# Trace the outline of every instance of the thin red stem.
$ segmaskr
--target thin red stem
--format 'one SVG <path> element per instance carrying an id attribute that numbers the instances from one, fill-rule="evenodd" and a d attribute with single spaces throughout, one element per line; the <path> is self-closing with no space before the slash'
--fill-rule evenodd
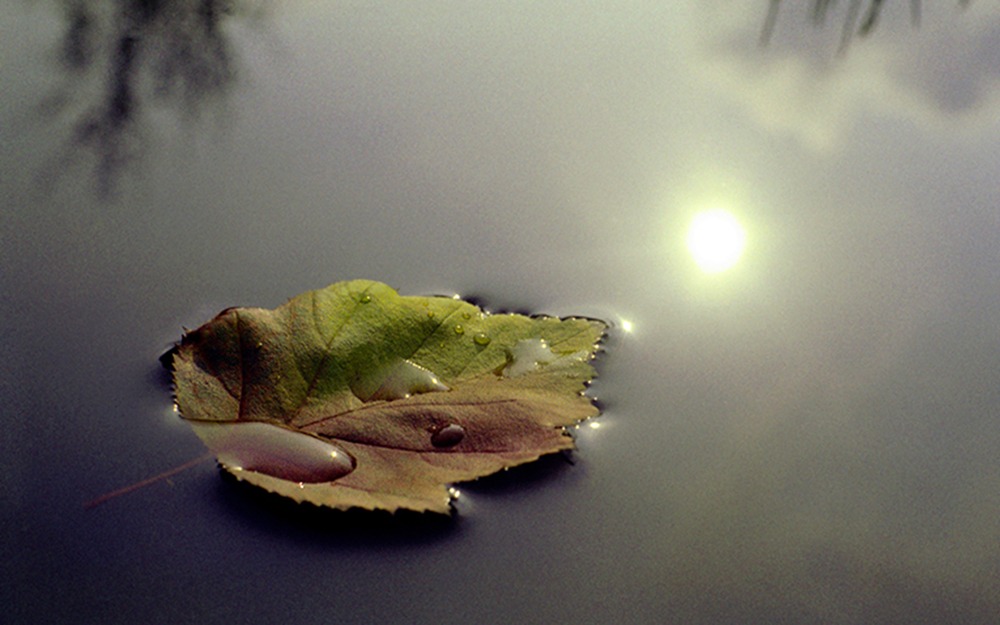
<path id="1" fill-rule="evenodd" d="M 204 455 L 160 474 L 131 485 L 106 494 L 83 504 L 83 508 L 91 508 L 111 499 L 131 492 L 167 478 L 191 468 L 213 457 L 213 453 L 209 452 Z"/>

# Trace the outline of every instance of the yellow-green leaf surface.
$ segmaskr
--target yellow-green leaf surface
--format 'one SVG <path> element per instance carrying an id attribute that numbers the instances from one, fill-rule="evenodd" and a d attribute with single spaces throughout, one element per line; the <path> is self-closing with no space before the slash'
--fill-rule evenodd
<path id="1" fill-rule="evenodd" d="M 449 484 L 473 479 L 574 446 L 564 427 L 599 413 L 583 392 L 595 373 L 590 364 L 606 325 L 600 321 L 578 318 L 529 317 L 515 314 L 488 314 L 468 302 L 446 297 L 403 297 L 382 283 L 358 280 L 299 295 L 277 309 L 230 308 L 184 337 L 174 358 L 175 393 L 180 412 L 228 470 L 241 479 L 293 499 L 336 508 L 449 511 Z"/>

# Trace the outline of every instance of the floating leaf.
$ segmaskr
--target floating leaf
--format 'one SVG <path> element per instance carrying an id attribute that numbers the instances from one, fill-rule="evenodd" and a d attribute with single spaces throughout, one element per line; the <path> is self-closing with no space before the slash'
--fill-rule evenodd
<path id="1" fill-rule="evenodd" d="M 303 294 L 276 309 L 230 308 L 182 338 L 173 362 L 176 399 L 181 413 L 226 469 L 238 478 L 293 499 L 336 508 L 397 509 L 448 512 L 451 483 L 470 480 L 574 446 L 564 427 L 599 413 L 583 391 L 595 373 L 590 363 L 606 325 L 598 320 L 487 314 L 468 302 L 446 297 L 402 297 L 383 283 L 353 280 Z"/>

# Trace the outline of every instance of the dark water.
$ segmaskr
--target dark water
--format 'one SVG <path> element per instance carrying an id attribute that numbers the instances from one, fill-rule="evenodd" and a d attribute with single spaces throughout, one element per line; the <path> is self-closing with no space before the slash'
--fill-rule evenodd
<path id="1" fill-rule="evenodd" d="M 556 3 L 235 3 L 233 14 L 186 14 L 180 1 L 151 16 L 119 11 L 129 3 L 32 3 L 2 9 L 3 151 L 1 365 L 4 622 L 16 623 L 436 622 L 989 623 L 1000 613 L 1000 385 L 1000 329 L 996 104 L 986 88 L 991 71 L 975 52 L 996 34 L 996 9 L 981 5 L 962 15 L 927 6 L 920 31 L 911 31 L 904 6 L 887 9 L 877 32 L 837 57 L 838 32 L 809 31 L 782 13 L 768 49 L 755 48 L 766 3 L 729 10 L 641 2 L 573 7 Z M 464 486 L 453 518 L 320 511 L 276 500 L 223 480 L 211 462 L 90 510 L 83 502 L 198 457 L 204 447 L 171 410 L 169 381 L 156 359 L 182 333 L 230 305 L 276 306 L 302 291 L 360 277 L 385 281 L 406 294 L 462 294 L 493 308 L 604 318 L 613 324 L 592 390 L 606 410 L 597 427 L 578 430 L 578 451 Z M 702 274 L 683 247 L 686 224 L 697 211 L 713 205 L 732 211 L 747 229 L 747 249 L 732 270 Z"/>

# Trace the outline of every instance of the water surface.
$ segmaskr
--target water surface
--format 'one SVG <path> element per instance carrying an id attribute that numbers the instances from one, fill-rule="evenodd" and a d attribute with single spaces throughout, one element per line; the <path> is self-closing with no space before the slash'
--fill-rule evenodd
<path id="1" fill-rule="evenodd" d="M 906 6 L 888 5 L 876 32 L 838 56 L 839 29 L 812 30 L 792 7 L 780 15 L 769 48 L 756 47 L 767 2 L 704 8 L 701 3 L 334 3 L 288 1 L 218 16 L 200 40 L 174 22 L 136 31 L 141 52 L 122 70 L 122 32 L 112 4 L 96 4 L 93 62 L 81 71 L 59 54 L 69 24 L 56 3 L 22 3 L 3 9 L 3 220 L 2 395 L 3 601 L 11 622 L 166 623 L 452 622 L 987 623 L 1000 609 L 999 385 L 997 110 L 988 53 L 1000 24 L 993 6 L 926 6 L 920 30 L 912 31 Z M 606 409 L 596 428 L 580 428 L 576 453 L 460 487 L 455 518 L 326 513 L 279 502 L 222 480 L 211 462 L 88 511 L 83 502 L 197 457 L 204 447 L 171 410 L 169 382 L 156 360 L 172 341 L 229 305 L 276 306 L 305 291 L 355 277 L 381 280 L 408 294 L 461 294 L 494 309 L 598 317 L 613 323 L 591 392 Z M 686 227 L 697 211 L 724 207 L 744 225 L 747 247 L 731 270 L 706 275 L 686 250 Z M 128 116 L 108 114 L 125 75 L 136 81 Z M 142 65 L 174 54 L 187 73 Z"/>

